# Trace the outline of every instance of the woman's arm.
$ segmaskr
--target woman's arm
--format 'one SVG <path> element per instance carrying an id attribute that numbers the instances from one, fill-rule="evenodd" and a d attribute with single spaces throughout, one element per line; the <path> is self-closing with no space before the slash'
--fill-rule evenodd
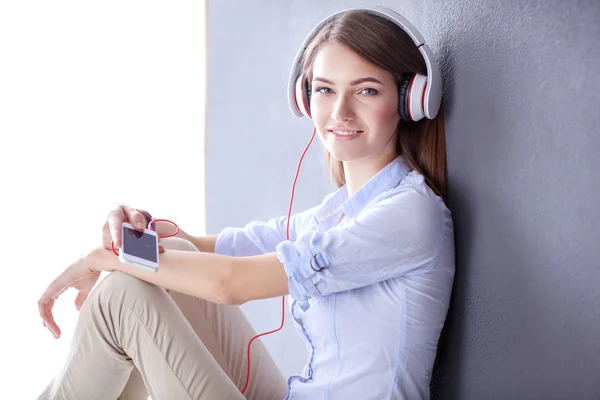
<path id="1" fill-rule="evenodd" d="M 288 294 L 288 280 L 283 266 L 278 258 L 277 253 L 246 257 L 232 257 L 218 254 L 173 250 L 169 249 L 159 255 L 159 268 L 157 272 L 152 272 L 122 263 L 111 251 L 101 247 L 96 249 L 88 255 L 90 266 L 93 270 L 114 271 L 120 271 L 156 285 L 182 293 L 205 299 L 216 303 L 229 304 L 242 304 L 248 300 L 274 297 Z"/>

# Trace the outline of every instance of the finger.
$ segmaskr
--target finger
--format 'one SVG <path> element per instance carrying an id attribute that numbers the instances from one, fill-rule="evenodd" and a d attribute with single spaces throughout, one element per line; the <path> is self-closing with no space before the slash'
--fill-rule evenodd
<path id="1" fill-rule="evenodd" d="M 80 291 L 77 296 L 75 300 L 75 306 L 78 312 L 80 310 L 88 296 L 88 293 Z"/>
<path id="2" fill-rule="evenodd" d="M 148 224 L 144 215 L 135 209 L 130 207 L 124 207 L 124 211 L 126 215 L 128 220 L 136 230 L 141 231 L 147 228 Z"/>
<path id="3" fill-rule="evenodd" d="M 109 220 L 106 220 L 102 228 L 102 240 L 104 248 L 109 249 L 109 250 L 113 247 L 111 247 L 113 240 L 111 234 L 110 227 L 108 221 Z"/>
<path id="4" fill-rule="evenodd" d="M 43 303 L 39 304 L 39 308 L 40 316 L 42 317 L 44 326 L 48 328 L 55 338 L 59 338 L 61 333 L 60 329 L 54 320 L 52 313 L 52 308 L 55 300 L 50 299 Z"/>
<path id="5" fill-rule="evenodd" d="M 161 245 L 159 245 L 159 253 L 163 253 L 165 250 L 163 246 Z"/>
<path id="6" fill-rule="evenodd" d="M 119 248 L 121 244 L 122 237 L 122 223 L 127 221 L 126 216 L 123 209 L 123 206 L 119 205 L 109 212 L 107 219 L 111 236 L 111 238 L 114 243 L 115 248 Z"/>
<path id="7" fill-rule="evenodd" d="M 40 305 L 39 309 L 40 315 L 43 321 L 45 326 L 53 333 L 55 338 L 60 330 L 57 325 L 53 317 L 52 310 L 53 305 L 55 300 L 50 300 L 45 303 Z"/>
<path id="8" fill-rule="evenodd" d="M 68 285 L 64 282 L 63 274 L 53 281 L 52 281 L 38 302 L 38 307 L 40 315 L 42 319 L 48 328 L 54 335 L 57 339 L 59 337 L 61 332 L 53 317 L 52 310 L 55 300 L 65 291 Z"/>

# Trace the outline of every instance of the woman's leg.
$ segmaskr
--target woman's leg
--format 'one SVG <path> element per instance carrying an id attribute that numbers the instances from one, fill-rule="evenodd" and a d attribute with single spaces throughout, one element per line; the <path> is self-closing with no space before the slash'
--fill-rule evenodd
<path id="1" fill-rule="evenodd" d="M 134 365 L 130 375 L 123 391 L 117 400 L 148 400 L 149 395 L 140 372 Z"/>
<path id="2" fill-rule="evenodd" d="M 140 370 L 154 400 L 187 398 L 200 399 L 243 399 L 236 387 L 243 388 L 246 375 L 246 347 L 249 340 L 255 334 L 239 307 L 219 305 L 157 287 L 122 273 L 113 273 L 104 279 L 94 290 L 82 308 L 66 364 L 57 377 L 41 395 L 39 399 L 110 399 L 115 398 L 133 400 L 146 398 L 147 394 Z M 252 348 L 252 372 L 249 386 L 245 394 L 248 399 L 282 399 L 286 391 L 285 380 L 260 341 L 254 341 Z M 181 239 L 171 238 L 163 240 L 164 247 L 197 251 L 191 243 Z"/>
<path id="3" fill-rule="evenodd" d="M 245 384 L 247 369 L 247 346 L 249 341 L 256 333 L 239 307 L 217 304 L 198 298 L 167 290 L 186 318 L 197 335 L 219 365 L 236 385 L 240 391 Z M 286 381 L 260 340 L 256 340 L 252 343 L 251 356 L 251 373 L 248 388 L 244 394 L 247 399 L 258 400 L 280 400 L 284 398 L 287 390 Z M 124 400 L 146 399 L 147 393 L 141 389 L 141 378 L 139 372 L 134 369 L 125 389 L 119 399 Z M 191 242 L 177 238 L 166 238 L 161 242 L 166 249 L 175 249 L 187 251 L 198 251 Z"/>
<path id="4" fill-rule="evenodd" d="M 139 369 L 150 394 L 154 400 L 189 399 L 244 399 L 239 391 L 212 356 L 190 325 L 174 301 L 164 289 L 119 272 L 115 272 L 106 277 L 92 292 L 82 307 L 65 366 L 40 398 L 69 400 L 82 399 L 98 400 L 117 399 L 123 390 L 134 365 Z"/>

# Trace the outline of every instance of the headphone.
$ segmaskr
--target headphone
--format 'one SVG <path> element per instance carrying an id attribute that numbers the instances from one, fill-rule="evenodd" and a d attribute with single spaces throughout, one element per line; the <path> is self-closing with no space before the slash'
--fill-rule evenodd
<path id="1" fill-rule="evenodd" d="M 407 19 L 390 9 L 379 7 L 372 8 L 351 8 L 334 13 L 319 23 L 306 37 L 294 60 L 288 82 L 288 100 L 290 108 L 293 114 L 299 117 L 304 115 L 311 119 L 310 109 L 311 87 L 307 77 L 302 73 L 302 59 L 306 48 L 323 26 L 335 17 L 348 11 L 361 11 L 382 17 L 393 22 L 409 35 L 421 53 L 425 61 L 427 69 L 427 76 L 420 74 L 408 73 L 403 76 L 398 85 L 398 101 L 401 120 L 406 121 L 418 121 L 425 117 L 432 120 L 437 114 L 441 105 L 442 85 L 441 75 L 436 61 L 432 52 L 422 36 L 417 30 Z"/>

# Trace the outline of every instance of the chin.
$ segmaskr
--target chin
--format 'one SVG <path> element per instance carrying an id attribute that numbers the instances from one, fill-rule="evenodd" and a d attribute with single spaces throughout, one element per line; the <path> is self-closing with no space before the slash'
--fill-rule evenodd
<path id="1" fill-rule="evenodd" d="M 336 149 L 327 149 L 330 155 L 332 160 L 349 163 L 350 162 L 365 162 L 369 163 L 374 162 L 379 163 L 382 158 L 386 158 L 388 153 L 382 150 L 378 152 L 371 149 L 362 148 L 358 149 L 352 149 L 353 151 L 348 151 L 351 149 L 343 149 L 344 151 L 338 148 Z M 393 155 L 392 159 L 397 156 Z"/>
<path id="2" fill-rule="evenodd" d="M 365 158 L 366 154 L 361 154 L 351 153 L 347 151 L 335 151 L 328 150 L 330 155 L 333 160 L 343 162 L 348 162 L 358 160 L 364 158 Z"/>

